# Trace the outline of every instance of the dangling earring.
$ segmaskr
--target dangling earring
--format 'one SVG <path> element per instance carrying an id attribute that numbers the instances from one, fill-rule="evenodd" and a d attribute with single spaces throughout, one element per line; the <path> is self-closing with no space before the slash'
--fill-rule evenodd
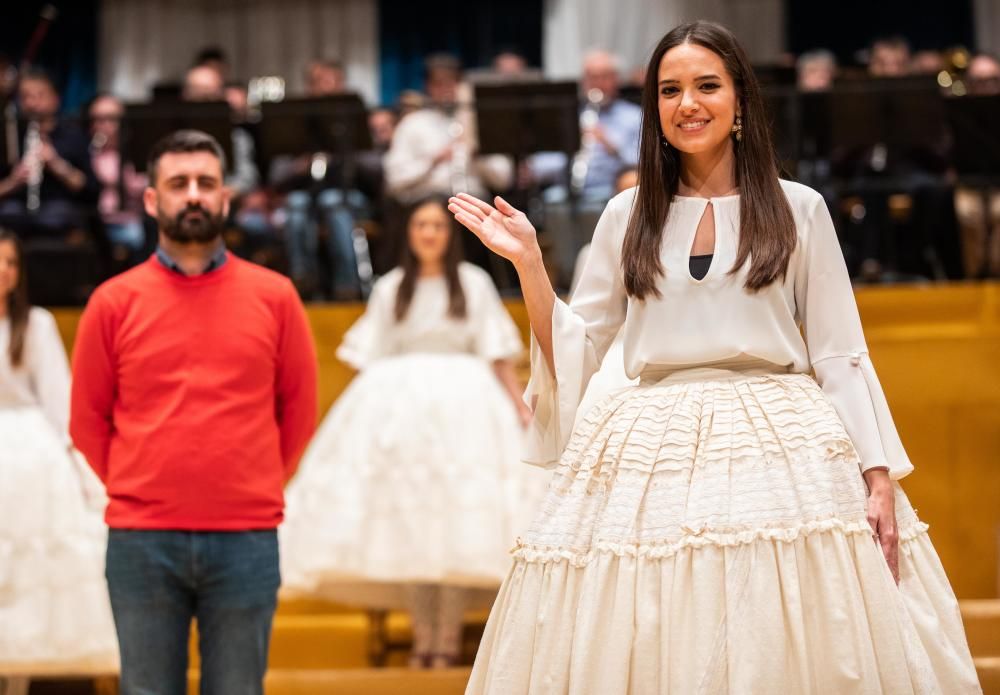
<path id="1" fill-rule="evenodd" d="M 732 128 L 732 131 L 737 141 L 742 141 L 742 121 L 741 116 L 738 115 Z"/>
<path id="2" fill-rule="evenodd" d="M 670 145 L 668 141 L 665 136 L 661 136 L 661 142 L 663 146 L 664 151 L 669 151 L 670 147 Z"/>

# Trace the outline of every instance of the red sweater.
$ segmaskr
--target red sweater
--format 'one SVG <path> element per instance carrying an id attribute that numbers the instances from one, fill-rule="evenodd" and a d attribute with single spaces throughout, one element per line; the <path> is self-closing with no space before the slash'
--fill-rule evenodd
<path id="1" fill-rule="evenodd" d="M 106 486 L 110 500 L 105 519 L 112 529 L 241 530 L 275 528 L 283 514 L 283 489 L 315 428 L 317 368 L 314 345 L 303 308 L 291 283 L 282 276 L 229 255 L 226 264 L 204 275 L 186 277 L 165 268 L 155 257 L 98 287 L 81 317 L 73 357 L 73 379 L 70 432 L 74 442 Z"/>

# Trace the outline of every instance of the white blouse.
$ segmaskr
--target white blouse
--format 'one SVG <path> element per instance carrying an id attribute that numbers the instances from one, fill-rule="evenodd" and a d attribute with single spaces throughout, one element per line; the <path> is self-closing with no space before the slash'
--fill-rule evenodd
<path id="1" fill-rule="evenodd" d="M 31 307 L 29 315 L 22 362 L 16 369 L 11 363 L 9 356 L 11 325 L 9 318 L 0 319 L 0 409 L 12 407 L 40 407 L 57 432 L 68 441 L 70 374 L 68 362 L 55 320 L 49 312 L 39 307 Z"/>
<path id="2" fill-rule="evenodd" d="M 346 334 L 337 352 L 338 358 L 359 370 L 380 358 L 411 353 L 464 353 L 478 356 L 487 361 L 514 358 L 523 352 L 523 344 L 516 326 L 505 308 L 489 275 L 478 267 L 468 263 L 460 263 L 459 278 L 466 300 L 466 317 L 459 320 L 448 315 L 449 297 L 446 279 L 442 276 L 418 279 L 409 308 L 402 321 L 395 321 L 394 307 L 403 272 L 400 268 L 394 269 L 376 282 L 364 313 Z"/>
<path id="3" fill-rule="evenodd" d="M 555 379 L 533 339 L 531 361 L 532 377 L 525 397 L 535 404 L 535 419 L 526 441 L 525 461 L 544 466 L 555 465 L 571 434 L 581 397 L 619 328 L 623 326 L 625 371 L 629 378 L 664 376 L 676 370 L 732 363 L 766 365 L 771 372 L 814 373 L 818 383 L 831 400 L 859 454 L 863 470 L 884 466 L 896 480 L 913 470 L 893 423 L 888 405 L 868 353 L 851 284 L 830 214 L 822 197 L 810 187 L 781 180 L 795 219 L 798 243 L 790 259 L 786 277 L 754 294 L 743 289 L 750 261 L 733 275 L 727 274 L 737 258 L 740 196 L 705 198 L 674 196 L 667 222 L 660 256 L 665 273 L 656 284 L 662 295 L 640 301 L 626 295 L 621 264 L 622 244 L 636 188 L 623 192 L 610 201 L 595 228 L 590 255 L 577 288 L 568 305 L 557 299 L 552 318 Z M 698 281 L 689 274 L 689 258 L 697 227 L 710 202 L 715 224 L 715 253 L 706 277 Z"/>

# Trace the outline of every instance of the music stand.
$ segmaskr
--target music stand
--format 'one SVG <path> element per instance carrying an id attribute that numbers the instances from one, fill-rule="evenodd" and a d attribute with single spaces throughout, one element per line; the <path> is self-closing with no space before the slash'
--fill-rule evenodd
<path id="1" fill-rule="evenodd" d="M 131 162 L 137 172 L 144 172 L 150 150 L 162 138 L 178 130 L 191 129 L 202 131 L 214 137 L 221 146 L 231 167 L 233 162 L 232 125 L 230 108 L 226 102 L 159 102 L 151 104 L 130 104 L 126 106 L 121 126 L 121 149 L 123 162 Z"/>
<path id="2" fill-rule="evenodd" d="M 346 154 L 372 149 L 372 143 L 367 121 L 367 109 L 358 94 L 346 94 L 315 98 L 299 98 L 261 104 L 261 120 L 259 128 L 259 146 L 263 160 L 267 161 L 279 155 L 295 155 L 323 152 Z"/>
<path id="3" fill-rule="evenodd" d="M 933 78 L 920 77 L 916 78 L 885 78 L 836 84 L 830 99 L 831 146 L 847 150 L 879 144 L 902 149 L 932 148 L 938 145 L 945 130 L 945 113 L 939 89 Z"/>
<path id="4" fill-rule="evenodd" d="M 947 136 L 944 105 L 939 87 L 933 77 L 921 76 L 898 78 L 879 78 L 838 82 L 830 96 L 830 148 L 834 157 L 844 164 L 843 171 L 847 179 L 846 194 L 887 196 L 907 190 L 909 176 L 894 175 L 891 169 L 886 171 L 876 164 L 879 159 L 884 163 L 891 152 L 917 163 L 922 159 L 934 159 L 937 166 L 943 161 L 942 146 Z M 923 258 L 934 278 L 943 279 L 946 274 L 935 243 L 925 236 L 921 241 Z M 887 247 L 882 255 L 890 267 L 898 268 L 900 258 L 895 236 L 880 229 Z M 871 166 L 853 173 L 849 163 L 858 153 L 871 154 Z M 936 187 L 946 186 L 943 177 L 938 177 Z"/>
<path id="5" fill-rule="evenodd" d="M 367 119 L 369 113 L 358 93 L 346 93 L 322 97 L 286 99 L 280 102 L 264 102 L 261 106 L 261 121 L 258 127 L 259 144 L 262 161 L 267 162 L 280 155 L 298 155 L 325 152 L 337 155 L 341 169 L 339 181 L 344 201 L 348 199 L 348 191 L 354 187 L 356 153 L 372 149 L 373 145 Z M 353 232 L 353 242 L 358 275 L 363 297 L 368 297 L 374 279 L 367 238 L 362 230 L 356 227 Z"/>
<path id="6" fill-rule="evenodd" d="M 579 93 L 577 83 L 570 81 L 507 84 L 501 85 L 475 85 L 475 101 L 480 153 L 509 155 L 514 159 L 515 173 L 526 156 L 539 152 L 561 152 L 567 154 L 567 173 L 575 154 L 581 146 Z M 569 186 L 569 213 L 576 229 L 582 227 L 579 201 L 575 191 Z M 572 240 L 573 256 L 578 250 L 576 241 Z M 527 191 L 515 189 L 515 193 L 527 195 Z"/>
<path id="7" fill-rule="evenodd" d="M 983 204 L 985 229 L 981 278 L 989 277 L 990 271 L 989 258 L 993 236 L 997 232 L 992 222 L 990 199 L 990 189 L 1000 187 L 1000 140 L 995 127 L 1000 120 L 1000 95 L 955 97 L 944 99 L 953 141 L 953 162 L 961 183 L 979 191 Z"/>

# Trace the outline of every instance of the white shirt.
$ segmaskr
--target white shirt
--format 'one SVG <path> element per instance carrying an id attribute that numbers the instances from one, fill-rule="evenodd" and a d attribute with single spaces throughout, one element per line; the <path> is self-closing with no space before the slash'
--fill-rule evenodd
<path id="1" fill-rule="evenodd" d="M 11 325 L 9 318 L 0 319 L 0 409 L 12 407 L 37 407 L 42 410 L 57 432 L 68 441 L 69 401 L 70 393 L 70 373 L 67 359 L 55 320 L 49 312 L 39 307 L 31 307 L 29 315 L 22 361 L 16 369 L 11 363 L 9 356 Z"/>
<path id="2" fill-rule="evenodd" d="M 514 170 L 509 159 L 501 155 L 477 156 L 464 164 L 463 159 L 468 153 L 472 136 L 461 120 L 434 108 L 425 108 L 407 115 L 400 122 L 393 136 L 392 143 L 384 159 L 385 182 L 388 193 L 404 203 L 411 203 L 433 194 L 448 196 L 460 192 L 468 192 L 479 197 L 487 196 L 487 188 L 501 190 L 509 186 Z M 453 160 L 434 165 L 434 158 L 450 145 L 454 146 Z M 463 134 L 455 136 L 460 127 Z"/>
<path id="3" fill-rule="evenodd" d="M 640 301 L 626 295 L 621 265 L 622 244 L 636 188 L 628 190 L 611 199 L 595 229 L 590 255 L 569 305 L 557 300 L 552 317 L 555 380 L 536 345 L 532 349 L 532 378 L 525 397 L 537 400 L 536 417 L 524 459 L 540 465 L 553 465 L 567 444 L 582 395 L 619 328 L 623 328 L 625 374 L 630 378 L 665 375 L 677 370 L 730 362 L 768 364 L 777 372 L 816 373 L 816 379 L 836 409 L 862 461 L 862 470 L 886 466 L 894 480 L 913 470 L 900 441 L 883 392 L 868 353 L 851 284 L 829 211 L 820 194 L 800 184 L 780 181 L 793 212 L 799 243 L 790 258 L 786 277 L 753 294 L 743 289 L 750 261 L 734 275 L 729 275 L 738 251 L 740 196 L 734 195 L 710 199 L 674 196 L 660 251 L 664 274 L 656 283 L 661 295 Z M 697 227 L 710 202 L 714 213 L 716 246 L 710 269 L 700 282 L 689 274 L 689 258 Z"/>
<path id="4" fill-rule="evenodd" d="M 402 321 L 396 321 L 394 312 L 396 299 L 403 272 L 401 268 L 395 268 L 375 283 L 365 313 L 349 330 L 337 352 L 338 358 L 359 370 L 380 358 L 409 353 L 468 353 L 490 361 L 516 357 L 522 353 L 523 345 L 519 332 L 503 304 L 489 275 L 477 266 L 462 262 L 459 267 L 459 279 L 466 299 L 466 317 L 461 319 L 448 316 L 449 297 L 446 279 L 442 276 L 418 279 L 408 310 Z"/>

